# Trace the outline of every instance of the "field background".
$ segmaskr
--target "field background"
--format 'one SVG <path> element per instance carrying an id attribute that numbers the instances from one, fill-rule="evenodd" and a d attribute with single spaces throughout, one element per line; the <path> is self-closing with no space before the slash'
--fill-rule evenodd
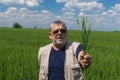
<path id="1" fill-rule="evenodd" d="M 0 80 L 37 80 L 38 78 L 38 73 L 39 69 L 38 67 L 37 58 L 39 47 L 43 46 L 51 42 L 48 37 L 47 34 L 48 30 L 46 29 L 20 29 L 0 28 Z M 103 32 L 93 31 L 90 36 L 89 49 L 90 47 L 89 52 L 92 56 L 92 60 L 93 60 L 92 66 L 84 71 L 85 76 L 85 80 L 120 80 L 120 32 Z M 81 41 L 81 35 L 80 31 L 70 30 L 69 29 L 68 38 L 71 41 Z"/>

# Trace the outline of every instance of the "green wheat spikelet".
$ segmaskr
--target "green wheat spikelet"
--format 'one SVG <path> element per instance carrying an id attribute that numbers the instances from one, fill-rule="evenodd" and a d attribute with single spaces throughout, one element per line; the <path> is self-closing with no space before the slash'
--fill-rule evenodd
<path id="1" fill-rule="evenodd" d="M 85 18 L 83 15 L 81 22 L 82 30 L 81 29 L 82 39 L 82 44 L 84 53 L 87 54 L 88 50 L 88 46 L 89 38 L 91 31 L 91 25 L 88 24 L 88 20 L 86 16 Z M 80 23 L 78 18 L 77 21 L 77 23 L 80 27 Z"/>

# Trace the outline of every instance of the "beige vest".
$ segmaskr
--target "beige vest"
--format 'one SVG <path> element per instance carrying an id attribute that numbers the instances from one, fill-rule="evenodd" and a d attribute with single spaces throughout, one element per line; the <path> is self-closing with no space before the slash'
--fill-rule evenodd
<path id="1" fill-rule="evenodd" d="M 65 59 L 64 72 L 65 80 L 83 80 L 83 76 L 82 69 L 77 59 L 75 53 L 76 55 L 76 50 L 78 46 L 80 43 L 74 42 L 67 42 L 66 47 L 66 55 Z M 48 80 L 48 73 L 49 73 L 48 71 L 49 57 L 51 49 L 53 44 L 48 44 L 47 46 L 43 47 L 42 46 L 39 50 L 38 57 L 38 63 L 40 67 L 39 76 L 39 80 Z"/>

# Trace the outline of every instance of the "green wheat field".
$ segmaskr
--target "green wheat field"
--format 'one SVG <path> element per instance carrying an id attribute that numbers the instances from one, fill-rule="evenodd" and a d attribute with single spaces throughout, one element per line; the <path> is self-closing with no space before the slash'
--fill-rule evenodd
<path id="1" fill-rule="evenodd" d="M 48 37 L 48 30 L 46 29 L 22 29 L 4 28 L 0 28 L 0 80 L 38 80 L 38 73 L 39 69 L 38 65 L 37 58 L 39 47 L 43 46 L 51 42 L 49 38 Z M 84 69 L 84 74 L 85 80 L 120 80 L 120 32 L 116 31 L 117 32 L 108 32 L 92 31 L 89 40 L 89 54 L 93 55 L 92 56 L 92 62 L 93 60 L 91 67 L 85 70 Z M 80 42 L 81 40 L 81 32 L 76 30 L 69 30 L 68 33 L 68 40 Z"/>

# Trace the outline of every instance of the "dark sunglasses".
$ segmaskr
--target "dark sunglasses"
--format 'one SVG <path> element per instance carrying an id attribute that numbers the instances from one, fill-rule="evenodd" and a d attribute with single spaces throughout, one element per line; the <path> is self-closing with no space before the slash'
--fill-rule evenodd
<path id="1" fill-rule="evenodd" d="M 56 34 L 59 32 L 59 31 L 64 34 L 65 32 L 66 34 L 66 30 L 64 29 L 59 29 L 61 30 L 56 30 L 51 33 Z"/>

